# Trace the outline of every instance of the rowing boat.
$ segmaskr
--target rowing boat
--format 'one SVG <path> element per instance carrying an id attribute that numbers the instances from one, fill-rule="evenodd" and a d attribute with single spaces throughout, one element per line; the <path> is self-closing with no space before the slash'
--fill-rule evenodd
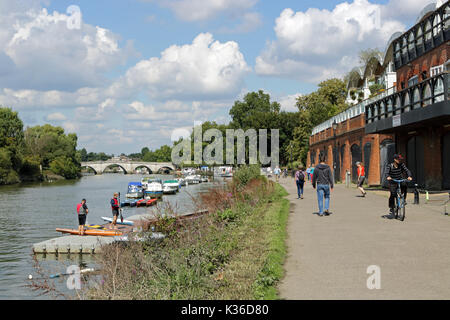
<path id="1" fill-rule="evenodd" d="M 92 229 L 88 229 L 84 231 L 85 236 L 86 235 L 97 236 L 119 236 L 123 234 L 121 231 L 113 230 L 104 230 Z M 79 235 L 79 231 L 74 229 L 70 229 L 56 228 L 56 232 L 66 233 L 74 235 Z"/>

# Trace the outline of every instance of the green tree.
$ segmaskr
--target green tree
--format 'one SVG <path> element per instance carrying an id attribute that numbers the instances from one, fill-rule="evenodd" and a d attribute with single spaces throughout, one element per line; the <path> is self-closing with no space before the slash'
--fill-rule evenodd
<path id="1" fill-rule="evenodd" d="M 308 95 L 300 96 L 297 100 L 297 106 L 299 109 L 299 126 L 295 128 L 293 143 L 295 147 L 293 153 L 298 161 L 299 160 L 304 164 L 306 164 L 306 159 L 309 148 L 309 139 L 311 132 L 314 127 L 343 111 L 348 107 L 345 102 L 346 96 L 346 86 L 343 80 L 337 79 L 330 79 L 320 83 L 318 90 Z"/>
<path id="2" fill-rule="evenodd" d="M 5 148 L 9 154 L 11 165 L 11 170 L 19 171 L 22 163 L 23 150 L 24 142 L 23 123 L 20 119 L 17 112 L 13 112 L 10 108 L 0 108 L 0 148 Z"/>

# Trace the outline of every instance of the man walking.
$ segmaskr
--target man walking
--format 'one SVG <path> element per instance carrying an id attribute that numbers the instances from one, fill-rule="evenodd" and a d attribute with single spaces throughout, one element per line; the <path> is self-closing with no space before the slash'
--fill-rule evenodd
<path id="1" fill-rule="evenodd" d="M 320 153 L 319 158 L 319 164 L 314 169 L 312 180 L 312 185 L 317 191 L 319 210 L 319 216 L 329 215 L 330 191 L 332 191 L 334 186 L 330 167 L 325 163 L 325 155 Z M 325 211 L 324 209 L 324 205 L 323 201 L 325 197 Z"/>
<path id="2" fill-rule="evenodd" d="M 295 181 L 297 186 L 298 198 L 299 199 L 303 199 L 303 192 L 305 180 L 305 174 L 303 170 L 304 168 L 301 166 L 299 166 L 298 169 L 295 174 Z"/>
<path id="3" fill-rule="evenodd" d="M 77 206 L 77 210 L 79 225 L 78 230 L 80 235 L 83 236 L 85 231 L 85 227 L 88 211 L 89 211 L 87 206 L 86 203 L 86 199 L 82 199 L 81 204 L 80 202 Z"/>

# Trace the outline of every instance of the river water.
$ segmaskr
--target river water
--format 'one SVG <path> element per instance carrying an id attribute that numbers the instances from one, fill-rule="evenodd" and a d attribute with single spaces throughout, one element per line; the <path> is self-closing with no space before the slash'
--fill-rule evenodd
<path id="1" fill-rule="evenodd" d="M 32 244 L 61 236 L 54 229 L 58 227 L 77 229 L 76 205 L 80 202 L 82 198 L 86 198 L 89 211 L 87 224 L 103 224 L 101 216 L 111 216 L 110 201 L 114 192 L 120 192 L 125 199 L 128 182 L 139 181 L 143 175 L 104 174 L 100 175 L 85 176 L 77 181 L 63 181 L 51 183 L 39 183 L 0 187 L 0 299 L 49 299 L 47 295 L 43 296 L 41 291 L 33 291 L 27 286 L 30 282 L 27 278 L 29 274 L 36 275 Z M 177 213 L 191 212 L 196 208 L 193 201 L 199 193 L 206 191 L 216 183 L 203 183 L 182 188 L 180 192 L 175 195 L 165 195 L 159 205 L 170 203 Z M 63 272 L 68 265 L 74 264 L 90 267 L 94 259 L 89 255 L 62 255 L 58 257 L 49 255 L 37 255 L 36 259 L 43 270 L 48 274 Z M 155 208 L 124 207 L 123 214 L 124 218 L 137 214 L 148 213 Z M 165 175 L 156 176 L 165 181 L 173 177 Z M 60 290 L 63 286 L 60 280 L 55 286 Z"/>

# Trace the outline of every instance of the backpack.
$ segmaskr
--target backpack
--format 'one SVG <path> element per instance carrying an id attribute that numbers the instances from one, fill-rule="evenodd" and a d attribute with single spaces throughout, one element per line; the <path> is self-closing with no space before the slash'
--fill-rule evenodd
<path id="1" fill-rule="evenodd" d="M 298 174 L 298 179 L 299 181 L 303 181 L 305 180 L 305 176 L 302 170 L 301 172 L 299 169 Z"/>

